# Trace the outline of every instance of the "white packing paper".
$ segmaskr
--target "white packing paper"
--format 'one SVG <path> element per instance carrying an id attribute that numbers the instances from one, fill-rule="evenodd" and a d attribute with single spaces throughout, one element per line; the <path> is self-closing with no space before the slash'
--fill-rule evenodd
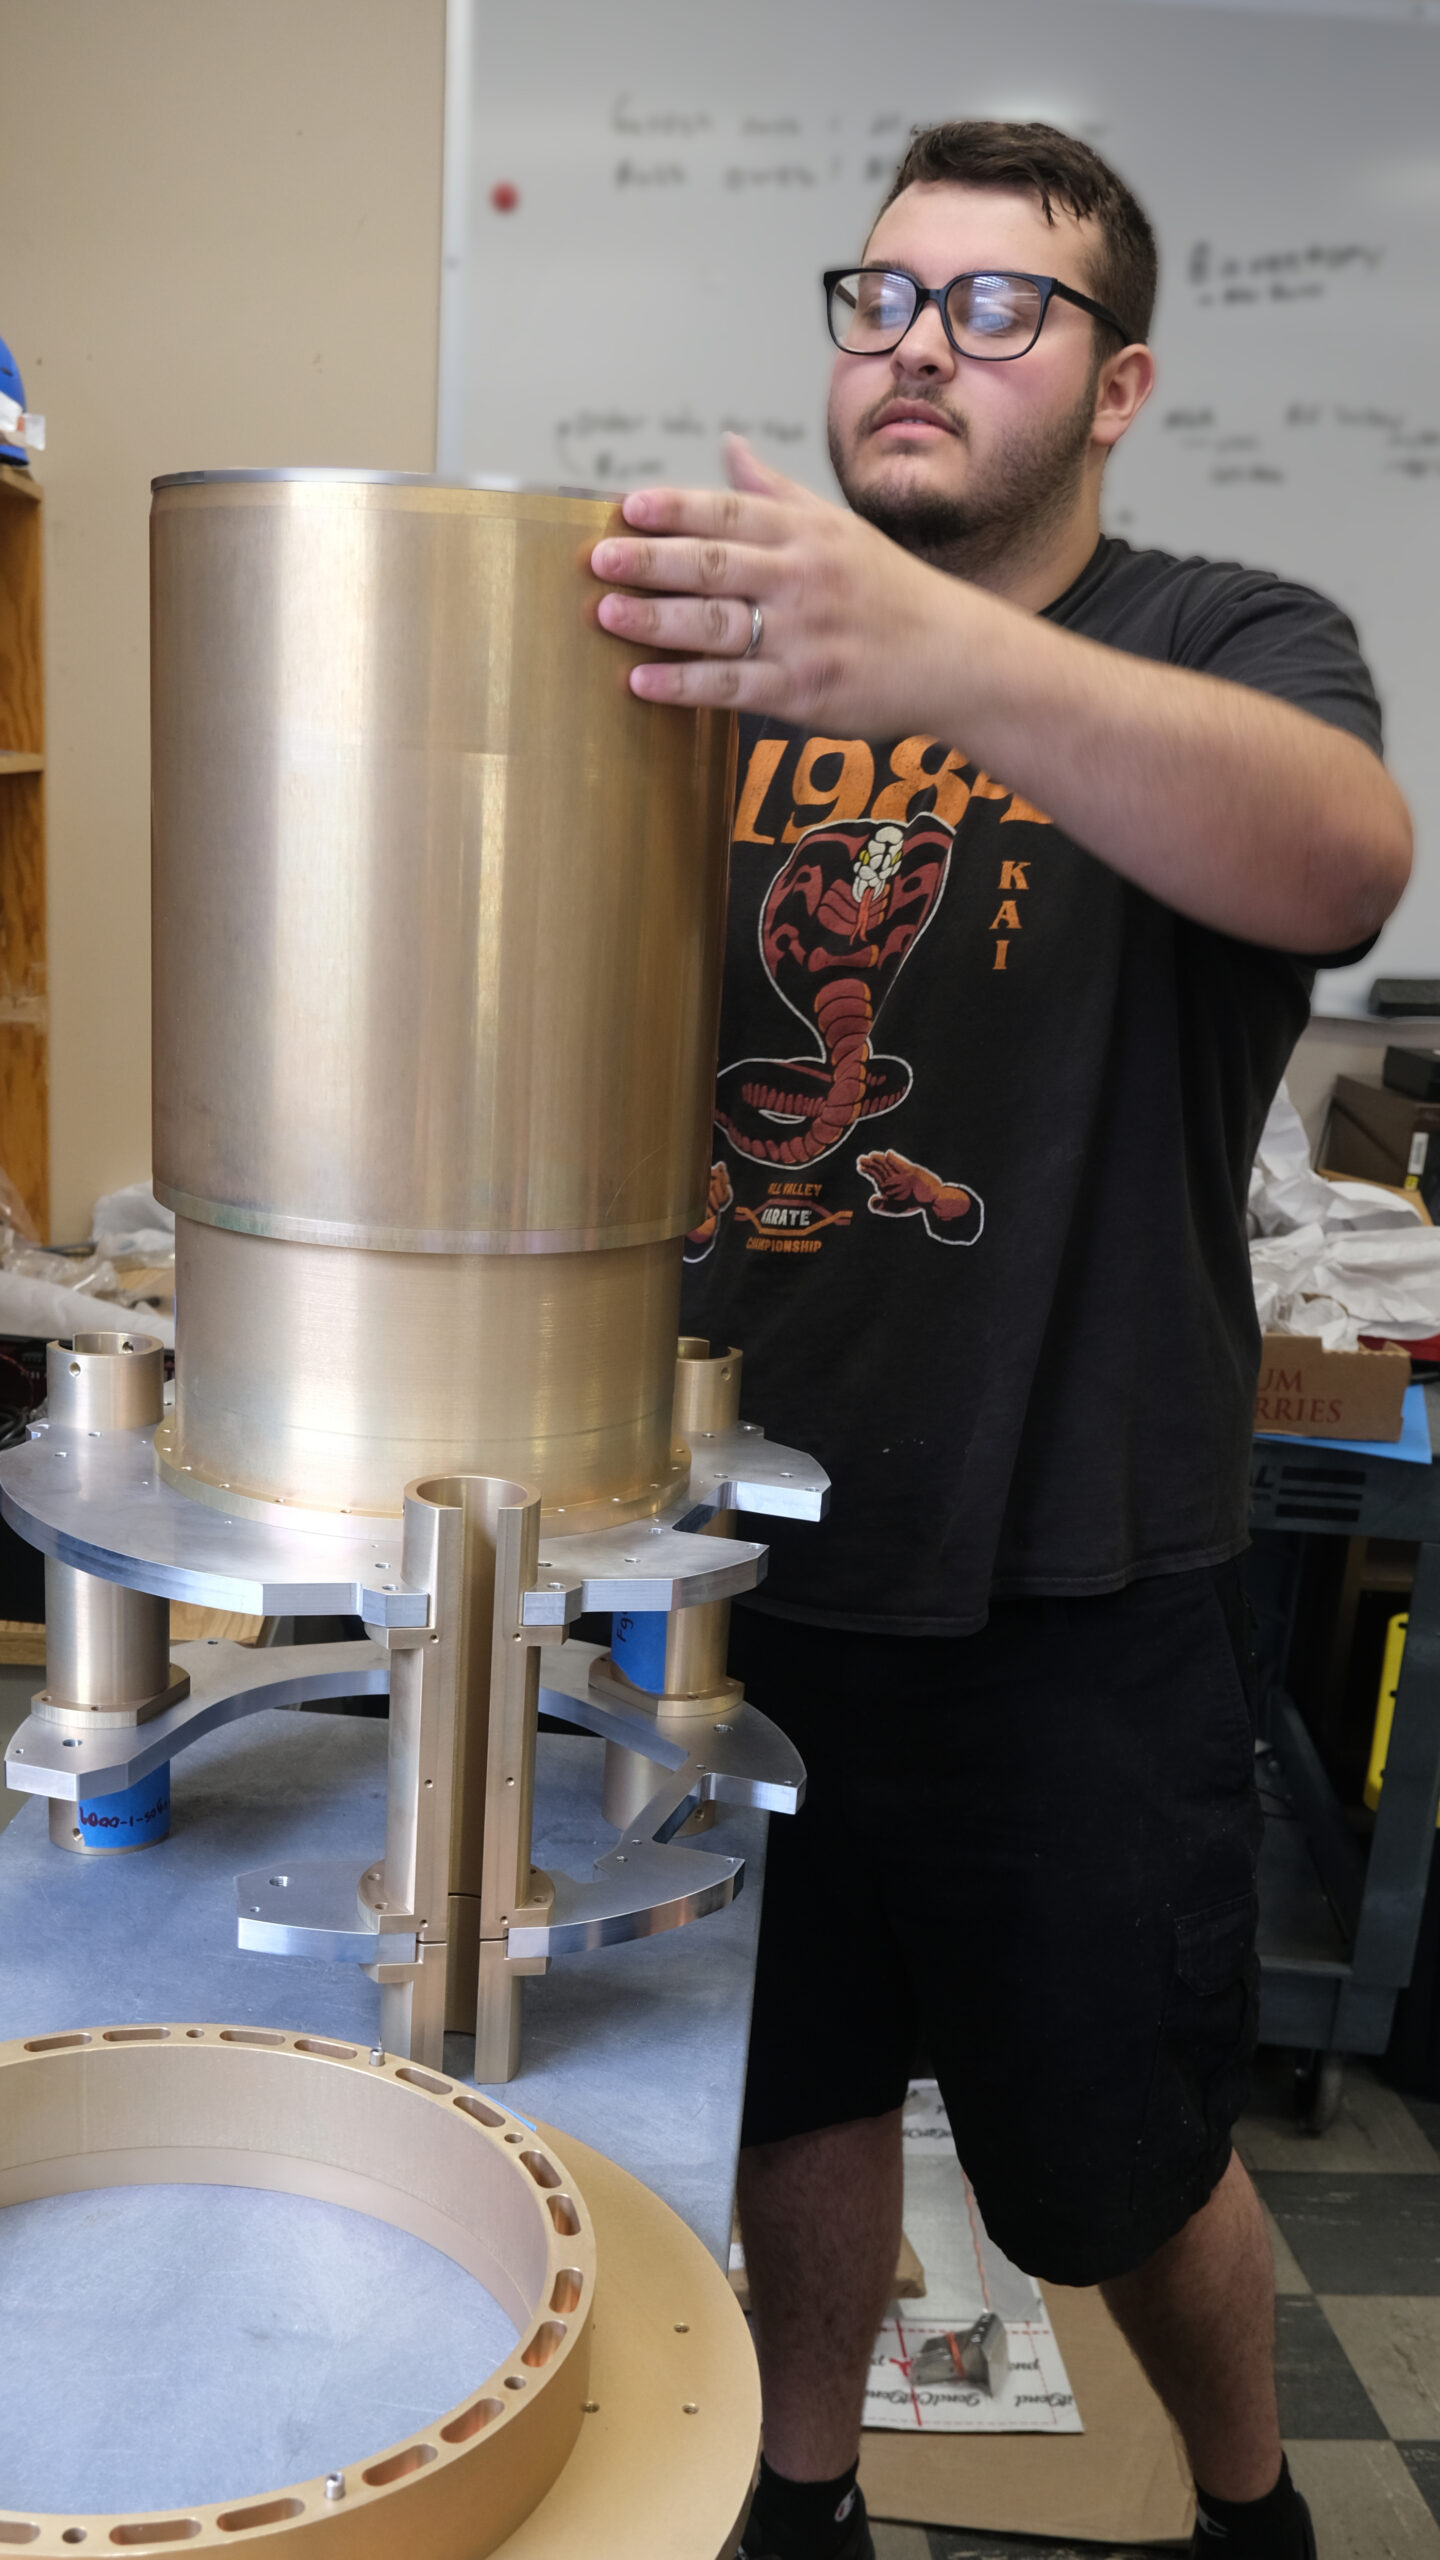
<path id="1" fill-rule="evenodd" d="M 1282 1083 L 1262 1134 L 1251 1181 L 1248 1208 L 1252 1281 L 1262 1330 L 1318 1337 L 1328 1350 L 1354 1349 L 1363 1333 L 1419 1341 L 1440 1333 L 1440 1231 L 1424 1221 L 1418 1204 L 1369 1182 L 1331 1180 L 1312 1171 L 1305 1129 Z"/>

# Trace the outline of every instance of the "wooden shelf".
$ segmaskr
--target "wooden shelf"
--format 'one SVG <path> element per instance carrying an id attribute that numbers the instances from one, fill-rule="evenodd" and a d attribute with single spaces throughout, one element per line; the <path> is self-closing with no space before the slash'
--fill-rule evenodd
<path id="1" fill-rule="evenodd" d="M 0 1165 L 25 1202 L 36 1235 L 49 1235 L 46 1004 L 44 707 L 42 669 L 42 491 L 29 473 L 0 463 L 0 970 Z"/>

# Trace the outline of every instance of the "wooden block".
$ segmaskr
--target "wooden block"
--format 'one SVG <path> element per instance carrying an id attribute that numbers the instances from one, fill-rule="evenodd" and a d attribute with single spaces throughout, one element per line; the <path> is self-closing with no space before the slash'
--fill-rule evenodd
<path id="1" fill-rule="evenodd" d="M 227 1639 L 252 1645 L 256 1640 L 263 1624 L 261 1617 L 220 1611 L 172 1601 L 170 1605 L 170 1640 L 172 1644 L 210 1639 Z"/>
<path id="2" fill-rule="evenodd" d="M 43 1666 L 45 1658 L 45 1625 L 18 1621 L 0 1620 L 0 1663 Z"/>

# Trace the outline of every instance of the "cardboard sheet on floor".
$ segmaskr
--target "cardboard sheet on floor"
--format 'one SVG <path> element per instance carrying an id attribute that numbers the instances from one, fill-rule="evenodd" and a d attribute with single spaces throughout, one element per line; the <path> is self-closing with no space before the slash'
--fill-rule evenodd
<path id="1" fill-rule="evenodd" d="M 906 2100 L 905 2219 L 925 2267 L 926 2292 L 912 2312 L 895 2307 L 878 2343 L 866 2413 L 883 2407 L 885 2424 L 866 2423 L 860 2477 L 872 2515 L 889 2520 L 1110 2543 L 1185 2540 L 1193 2525 L 1193 2493 L 1180 2441 L 1096 2292 L 1041 2286 L 1010 2264 L 982 2228 L 934 2083 L 917 2083 Z M 928 2392 L 906 2422 L 906 2366 L 929 2323 L 948 2325 L 984 2306 L 998 2310 L 1007 2323 L 1013 2372 L 1003 2394 Z"/>
<path id="2" fill-rule="evenodd" d="M 1188 2543 L 1194 2520 L 1193 2490 L 1180 2441 L 1097 2293 L 1042 2285 L 1041 2290 L 1076 2398 L 1084 2429 L 1083 2434 L 910 2434 L 867 2429 L 863 2439 L 860 2478 L 870 2512 L 879 2519 L 1110 2545 L 1126 2543 Z"/>

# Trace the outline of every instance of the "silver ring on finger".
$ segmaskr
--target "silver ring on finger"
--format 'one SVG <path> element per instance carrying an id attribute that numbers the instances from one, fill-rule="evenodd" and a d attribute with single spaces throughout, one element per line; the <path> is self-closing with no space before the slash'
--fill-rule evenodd
<path id="1" fill-rule="evenodd" d="M 751 627 L 749 641 L 741 655 L 744 660 L 754 656 L 760 648 L 763 636 L 764 622 L 763 610 L 759 602 L 751 602 Z"/>

